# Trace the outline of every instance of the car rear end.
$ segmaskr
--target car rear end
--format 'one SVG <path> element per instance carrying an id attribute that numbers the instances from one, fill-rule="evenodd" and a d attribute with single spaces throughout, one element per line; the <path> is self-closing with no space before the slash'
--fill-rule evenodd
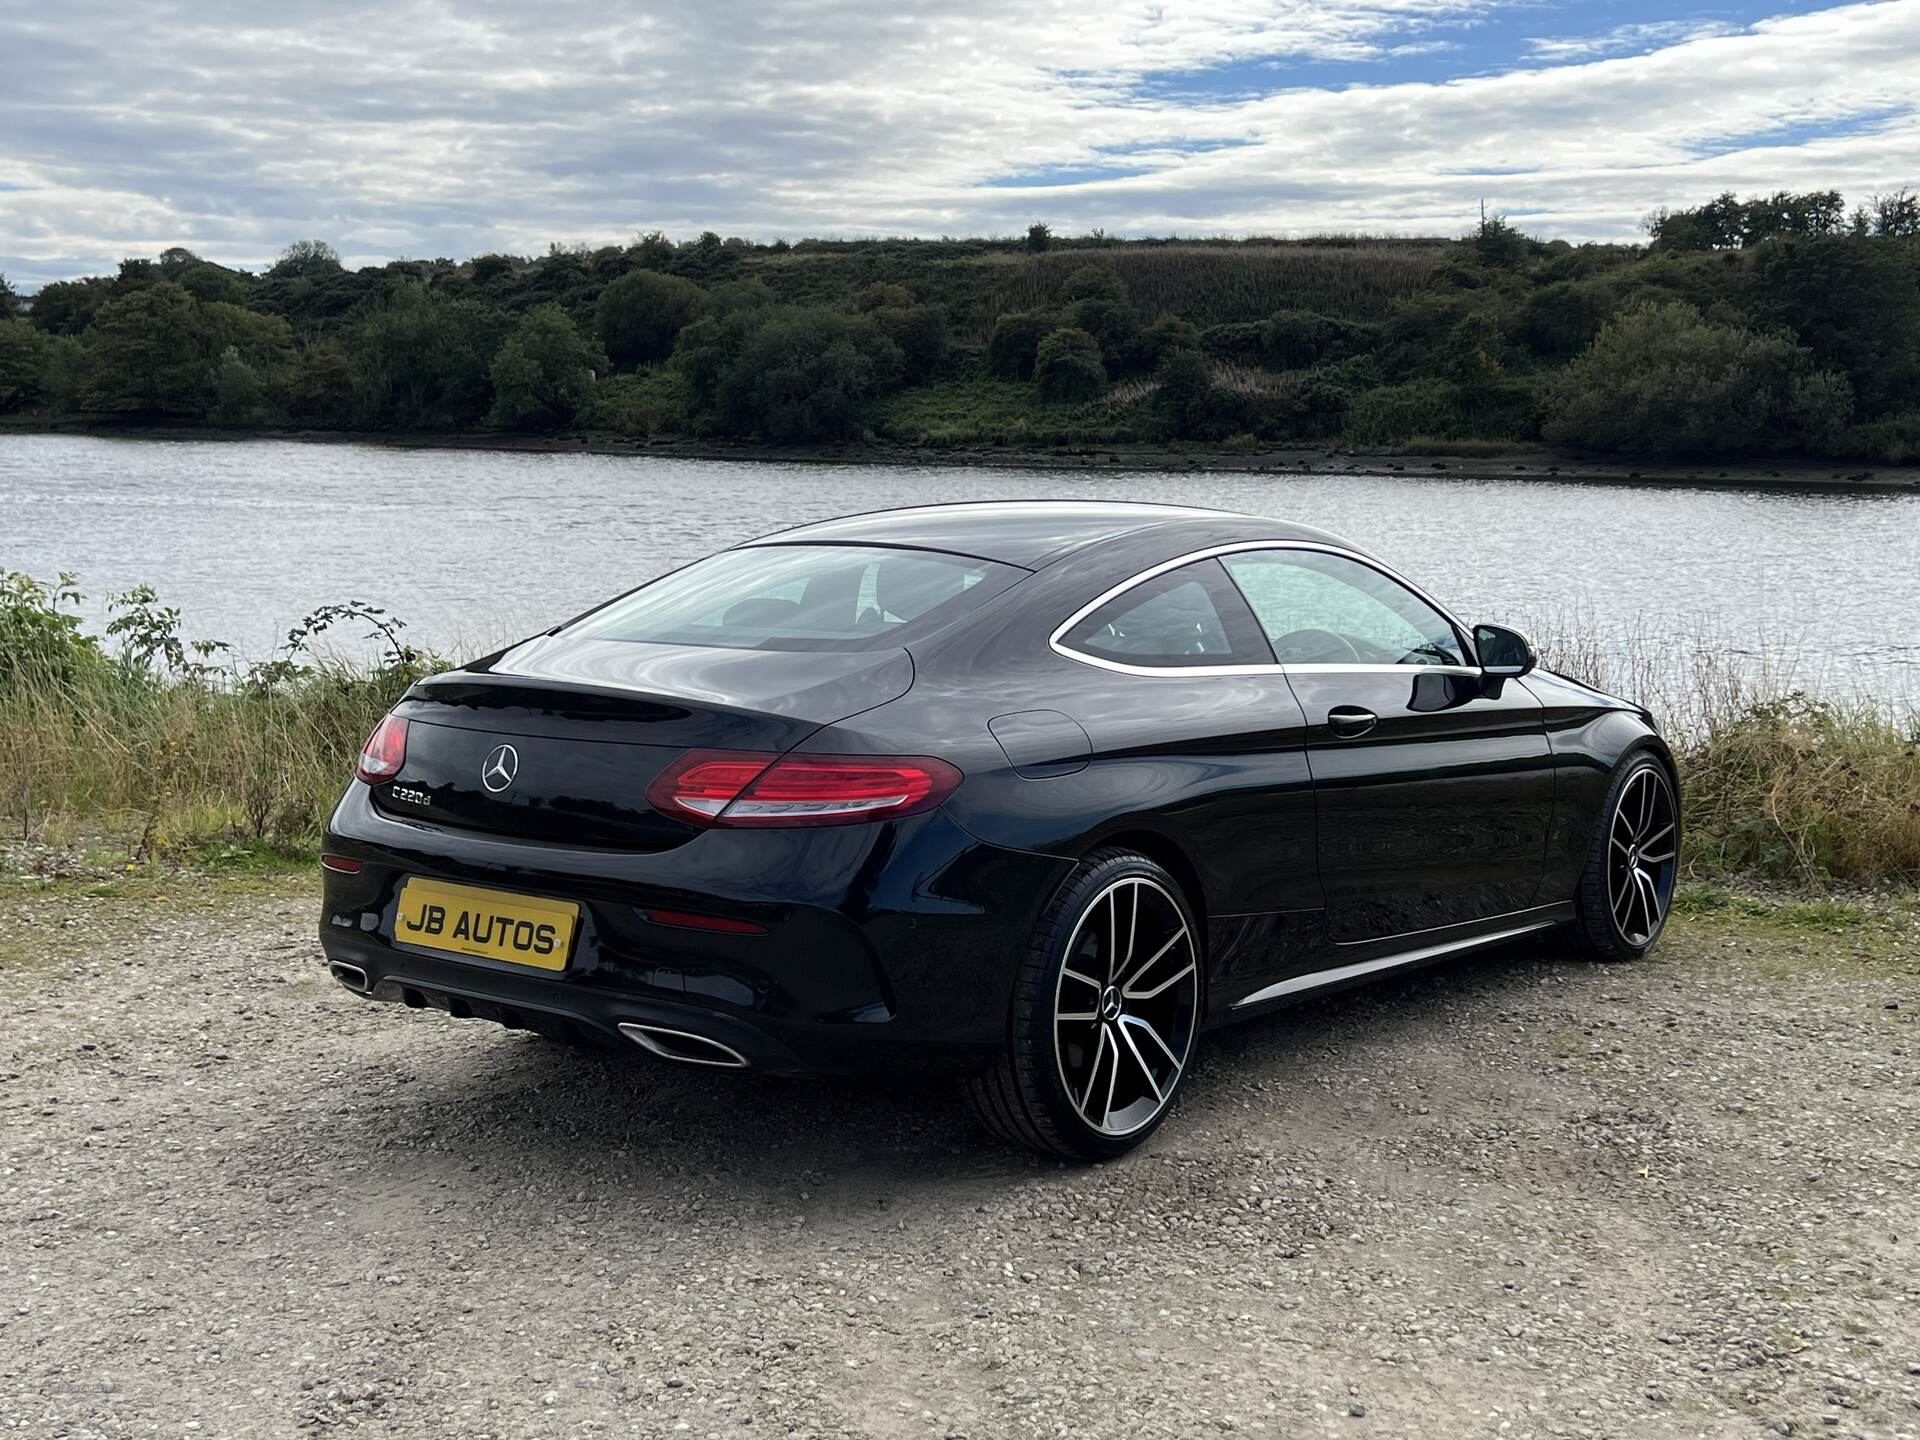
<path id="1" fill-rule="evenodd" d="M 978 844 L 942 811 L 965 773 L 945 755 L 836 753 L 834 722 L 884 706 L 912 686 L 913 660 L 902 642 L 978 607 L 1020 574 L 985 562 L 917 559 L 888 572 L 893 550 L 751 557 L 716 575 L 680 571 L 678 590 L 639 604 L 648 591 L 473 666 L 417 684 L 375 732 L 327 829 L 322 943 L 335 978 L 356 994 L 704 1065 L 776 1072 L 946 1073 L 975 1066 L 999 1044 L 1007 996 L 998 956 L 1056 879 L 1047 861 Z"/>

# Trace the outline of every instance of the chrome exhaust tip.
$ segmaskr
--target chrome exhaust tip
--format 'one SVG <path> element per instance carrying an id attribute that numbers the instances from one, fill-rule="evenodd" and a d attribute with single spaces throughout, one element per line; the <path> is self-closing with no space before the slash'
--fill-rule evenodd
<path id="1" fill-rule="evenodd" d="M 370 982 L 367 974 L 361 967 L 344 962 L 331 961 L 328 967 L 334 978 L 346 988 L 360 994 L 367 994 L 370 989 Z"/>
<path id="2" fill-rule="evenodd" d="M 725 1044 L 697 1034 L 654 1025 L 626 1022 L 618 1025 L 620 1032 L 657 1056 L 677 1063 L 724 1068 L 750 1068 L 750 1062 L 738 1052 Z"/>

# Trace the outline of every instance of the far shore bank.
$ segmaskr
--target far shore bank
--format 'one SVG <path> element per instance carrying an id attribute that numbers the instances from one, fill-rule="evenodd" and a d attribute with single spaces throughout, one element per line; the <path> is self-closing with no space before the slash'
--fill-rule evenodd
<path id="1" fill-rule="evenodd" d="M 1093 473 L 1112 471 L 1220 472 L 1283 475 L 1442 475 L 1459 478 L 1692 486 L 1773 487 L 1843 491 L 1920 490 L 1920 465 L 1897 466 L 1782 458 L 1728 461 L 1599 458 L 1540 447 L 1493 448 L 1476 445 L 1408 452 L 1362 452 L 1320 447 L 1231 452 L 1216 446 L 932 447 L 875 442 L 798 447 L 695 439 L 638 439 L 606 434 L 562 435 L 414 432 L 362 432 L 288 429 L 248 431 L 195 426 L 147 426 L 13 422 L 0 425 L 0 440 L 9 435 L 72 435 L 131 440 L 242 442 L 264 440 L 381 446 L 391 448 L 730 460 L 777 464 L 965 467 Z"/>

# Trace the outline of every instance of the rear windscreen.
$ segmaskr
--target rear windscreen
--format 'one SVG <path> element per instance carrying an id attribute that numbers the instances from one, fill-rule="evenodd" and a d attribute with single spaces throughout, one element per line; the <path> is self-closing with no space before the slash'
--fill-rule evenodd
<path id="1" fill-rule="evenodd" d="M 1020 569 L 980 559 L 935 552 L 868 546 L 773 545 L 748 547 L 714 555 L 650 583 L 567 627 L 568 634 L 604 639 L 748 649 L 854 649 L 896 646 L 972 609 L 1026 574 Z"/>

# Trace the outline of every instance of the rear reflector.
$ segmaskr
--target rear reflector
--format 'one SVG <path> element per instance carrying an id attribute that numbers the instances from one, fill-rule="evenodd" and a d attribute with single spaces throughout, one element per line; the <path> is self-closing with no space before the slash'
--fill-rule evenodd
<path id="1" fill-rule="evenodd" d="M 756 923 L 725 917 L 653 908 L 649 908 L 639 912 L 653 923 L 680 928 L 704 930 L 720 933 L 751 935 L 763 935 L 767 933 L 765 927 Z"/>
<path id="2" fill-rule="evenodd" d="M 961 772 L 946 762 L 934 758 L 790 754 L 781 758 L 759 752 L 691 751 L 664 770 L 647 789 L 648 800 L 656 810 L 704 827 L 759 828 L 846 824 L 914 814 L 939 806 L 961 782 Z"/>
<path id="3" fill-rule="evenodd" d="M 321 863 L 324 868 L 343 874 L 358 874 L 362 869 L 362 861 L 358 859 L 329 853 L 324 853 L 321 858 Z"/>
<path id="4" fill-rule="evenodd" d="M 408 721 L 389 713 L 382 719 L 365 744 L 356 766 L 356 776 L 367 784 L 378 784 L 393 778 L 404 766 L 406 754 Z"/>

